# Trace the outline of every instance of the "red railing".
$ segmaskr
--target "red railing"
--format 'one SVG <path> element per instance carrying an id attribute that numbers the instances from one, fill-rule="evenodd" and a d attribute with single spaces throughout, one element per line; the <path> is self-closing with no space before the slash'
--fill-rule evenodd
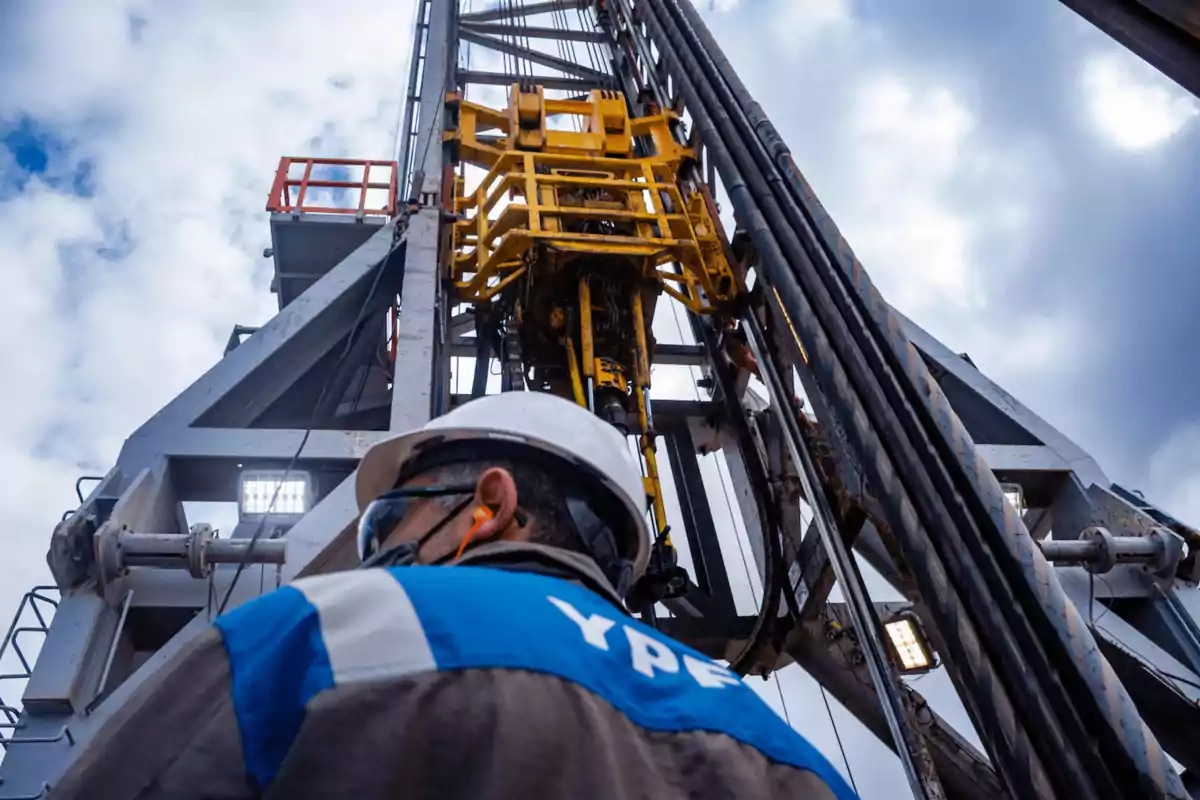
<path id="1" fill-rule="evenodd" d="M 282 157 L 276 175 L 266 210 L 277 213 L 316 213 L 395 216 L 397 208 L 397 162 L 347 159 Z M 343 168 L 350 169 L 362 167 L 362 180 L 338 180 L 330 178 L 313 178 L 314 167 Z M 328 205 L 306 205 L 305 201 L 311 189 L 330 189 L 333 202 L 344 198 L 347 202 Z M 370 181 L 373 167 L 378 178 L 386 169 L 387 181 Z M 293 169 L 303 167 L 300 177 L 291 177 Z M 353 190 L 357 190 L 357 204 L 351 204 L 355 196 Z M 372 206 L 367 206 L 370 191 Z M 319 192 L 323 199 L 329 196 L 324 192 Z M 382 198 L 378 196 L 381 191 L 387 191 Z M 340 193 L 335 190 L 347 190 Z"/>

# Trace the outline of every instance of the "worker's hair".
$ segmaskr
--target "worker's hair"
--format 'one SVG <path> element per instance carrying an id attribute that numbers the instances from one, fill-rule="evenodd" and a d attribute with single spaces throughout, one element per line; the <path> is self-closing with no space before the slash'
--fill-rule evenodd
<path id="1" fill-rule="evenodd" d="M 488 468 L 497 467 L 505 469 L 512 475 L 517 491 L 519 507 L 535 520 L 532 540 L 538 543 L 581 553 L 587 553 L 564 502 L 564 493 L 554 478 L 537 466 L 516 462 L 497 461 L 448 464 L 430 470 L 440 483 L 474 483 Z M 463 501 L 461 495 L 432 498 L 445 509 L 450 510 Z"/>

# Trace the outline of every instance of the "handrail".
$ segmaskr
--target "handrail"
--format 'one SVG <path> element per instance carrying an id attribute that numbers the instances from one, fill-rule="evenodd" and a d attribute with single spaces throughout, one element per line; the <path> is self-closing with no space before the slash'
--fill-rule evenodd
<path id="1" fill-rule="evenodd" d="M 281 157 L 267 205 L 267 210 L 276 213 L 300 214 L 309 213 L 334 214 L 352 214 L 362 218 L 369 215 L 391 217 L 397 214 L 397 196 L 398 166 L 396 161 L 293 157 Z M 310 190 L 316 188 L 354 190 L 357 196 L 354 204 L 345 206 L 313 205 L 304 203 Z M 362 180 L 313 179 L 314 167 L 362 167 Z M 368 191 L 386 191 L 385 201 L 382 206 L 367 207 Z M 385 169 L 388 177 L 383 181 L 370 181 L 373 167 L 378 172 Z M 302 176 L 298 178 L 289 177 L 293 165 L 304 165 Z"/>

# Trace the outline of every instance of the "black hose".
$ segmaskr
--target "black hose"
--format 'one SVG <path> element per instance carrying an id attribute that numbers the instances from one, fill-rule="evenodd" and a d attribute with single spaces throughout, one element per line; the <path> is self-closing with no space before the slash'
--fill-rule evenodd
<path id="1" fill-rule="evenodd" d="M 701 73 L 695 63 L 684 66 L 652 12 L 645 15 L 693 112 L 693 118 L 726 180 L 726 187 L 740 219 L 749 231 L 762 258 L 767 278 L 781 294 L 789 307 L 795 311 L 794 320 L 803 329 L 816 371 L 824 373 L 822 383 L 836 387 L 836 398 L 850 416 L 851 428 L 862 444 L 864 412 L 836 358 L 830 356 L 831 347 L 822 330 L 814 324 L 813 310 L 795 282 L 772 229 L 758 207 L 757 199 L 765 194 L 760 184 L 756 194 L 747 183 L 739 162 L 724 145 L 724 138 L 737 138 L 728 134 L 731 122 L 710 96 L 705 103 L 688 76 Z M 1008 774 L 1023 776 L 1022 784 L 1032 789 L 1025 796 L 1047 795 L 1045 781 L 1036 777 L 1041 771 L 1023 734 L 1017 734 L 1010 705 L 1001 688 L 992 683 L 992 671 L 980 650 L 974 650 L 975 658 L 961 658 L 968 683 L 974 687 L 967 697 L 979 697 L 986 707 L 973 714 L 985 729 L 999 725 L 1006 735 L 990 737 L 994 744 L 994 756 L 1009 765 Z M 946 591 L 940 595 L 948 609 L 943 615 L 943 627 L 960 632 L 957 648 L 963 656 L 964 643 L 981 641 L 958 610 L 960 603 Z M 862 451 L 876 453 L 875 470 L 887 473 L 886 486 L 896 483 L 894 470 L 876 442 Z M 914 524 L 911 506 L 902 503 L 901 510 L 893 515 L 896 528 L 911 528 Z M 945 572 L 935 560 L 926 566 L 945 585 Z M 764 196 L 766 208 L 773 211 L 777 228 L 783 228 L 778 219 L 779 210 Z M 1009 741 L 1020 752 L 1017 756 L 1008 750 Z M 700 113 L 707 105 L 709 114 Z"/>
<path id="2" fill-rule="evenodd" d="M 1033 717 L 1031 728 L 1041 753 L 1060 752 L 1050 771 L 1060 771 L 1061 789 L 1082 798 L 1092 781 L 1069 744 L 1085 740 L 1077 726 L 1072 740 L 1062 733 L 1052 707 L 1069 720 L 1074 717 L 1069 701 L 1055 679 L 1037 641 L 1019 616 L 1020 606 L 1004 597 L 1010 594 L 971 518 L 936 460 L 928 457 L 931 445 L 921 434 L 913 411 L 897 386 L 875 343 L 868 338 L 868 328 L 832 269 L 819 270 L 825 256 L 812 241 L 798 236 L 808 225 L 789 198 L 783 180 L 744 120 L 741 145 L 733 154 L 744 176 L 749 178 L 766 216 L 801 284 L 815 293 L 817 311 L 831 328 L 851 377 L 864 395 L 867 409 L 906 480 L 920 517 L 940 535 L 931 538 L 956 580 L 964 586 L 976 615 L 983 613 L 992 644 L 1006 675 L 1023 675 L 1036 668 L 1041 682 L 1019 686 L 1013 696 L 1020 711 Z M 736 131 L 734 116 L 742 109 L 713 63 L 689 51 L 678 23 L 668 18 L 674 3 L 668 2 L 660 17 L 691 75 L 708 75 L 704 88 L 718 106 L 717 123 Z M 1091 769 L 1104 776 L 1104 764 L 1092 758 Z M 964 548 L 976 559 L 974 566 L 961 557 Z M 1047 695 L 1045 686 L 1058 690 Z"/>
<path id="3" fill-rule="evenodd" d="M 1112 725 L 1127 725 L 1128 716 L 1107 717 L 1079 666 L 1070 648 L 1078 644 L 1078 637 L 1065 638 L 1054 627 L 1043 600 L 1031 588 L 1028 574 L 1013 552 L 1011 537 L 1029 537 L 1014 515 L 1004 515 L 1002 502 L 991 504 L 983 498 L 1000 496 L 989 469 L 968 469 L 963 462 L 978 467 L 982 464 L 943 395 L 920 392 L 918 385 L 935 386 L 898 325 L 892 311 L 881 299 L 794 164 L 786 145 L 731 68 L 694 9 L 688 3 L 668 0 L 665 6 L 679 17 L 679 27 L 691 34 L 694 49 L 704 52 L 709 79 L 726 93 L 722 99 L 744 113 L 746 129 L 758 140 L 747 142 L 785 209 L 791 226 L 808 234 L 806 251 L 825 268 L 821 274 L 848 318 L 856 317 L 856 328 L 874 337 L 865 349 L 877 374 L 892 378 L 883 382 L 892 403 L 908 412 L 901 417 L 909 435 L 923 449 L 926 464 L 960 529 L 971 522 L 979 524 L 978 538 L 966 537 L 977 565 L 993 594 L 993 602 L 1005 610 L 1023 653 L 1033 656 L 1041 679 L 1055 702 L 1055 716 L 1065 724 L 1065 732 L 1081 754 L 1087 774 L 1109 792 L 1122 797 L 1132 785 L 1149 780 L 1138 763 L 1130 757 L 1130 748 Z M 1111 695 L 1103 682 L 1098 682 L 1105 703 Z"/>

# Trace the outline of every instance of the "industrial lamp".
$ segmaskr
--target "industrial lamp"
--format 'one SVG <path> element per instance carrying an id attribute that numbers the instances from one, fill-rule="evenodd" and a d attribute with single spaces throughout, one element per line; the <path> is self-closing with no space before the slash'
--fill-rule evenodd
<path id="1" fill-rule="evenodd" d="M 1000 487 L 1005 497 L 1017 512 L 1018 516 L 1023 516 L 1026 508 L 1021 485 L 1014 483 L 1001 483 Z"/>
<path id="2" fill-rule="evenodd" d="M 302 515 L 307 512 L 312 494 L 311 478 L 308 473 L 258 470 L 247 470 L 240 473 L 239 516 L 242 520 L 259 518 L 265 515 L 285 517 Z"/>
<path id="3" fill-rule="evenodd" d="M 898 613 L 889 621 L 885 625 L 896 661 L 901 674 L 918 674 L 927 672 L 938 666 L 937 658 L 926 636 L 919 618 L 910 610 L 905 610 Z"/>

